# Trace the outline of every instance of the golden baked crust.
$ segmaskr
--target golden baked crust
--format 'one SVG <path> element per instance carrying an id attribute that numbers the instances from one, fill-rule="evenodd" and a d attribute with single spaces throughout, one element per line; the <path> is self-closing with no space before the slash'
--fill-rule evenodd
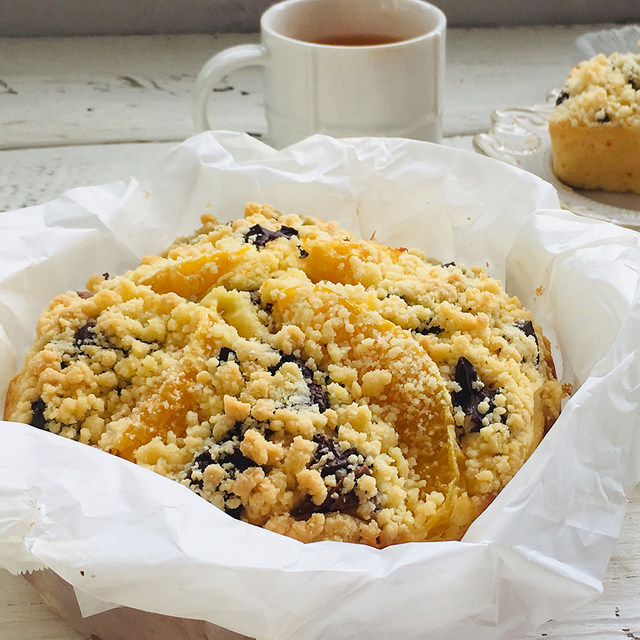
<path id="1" fill-rule="evenodd" d="M 11 382 L 4 418 L 30 424 L 103 449 L 177 480 L 236 518 L 306 541 L 332 539 L 382 546 L 407 541 L 458 539 L 524 463 L 558 415 L 563 390 L 555 377 L 548 343 L 528 312 L 481 269 L 431 262 L 420 253 L 360 240 L 331 222 L 275 212 L 271 207 L 249 204 L 243 218 L 224 225 L 207 216 L 195 235 L 177 240 L 163 255 L 146 257 L 139 267 L 119 277 L 93 276 L 86 292 L 71 292 L 55 297 L 38 322 L 36 341 L 26 356 L 24 370 Z"/>
<path id="2" fill-rule="evenodd" d="M 601 54 L 572 68 L 558 98 L 549 122 L 549 133 L 551 142 L 554 173 L 566 184 L 578 188 L 640 193 L 640 55 L 616 53 L 608 57 Z"/>

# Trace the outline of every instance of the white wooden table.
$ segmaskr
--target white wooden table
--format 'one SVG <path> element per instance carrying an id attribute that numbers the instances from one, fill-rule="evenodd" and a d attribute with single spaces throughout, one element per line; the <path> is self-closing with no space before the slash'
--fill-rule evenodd
<path id="1" fill-rule="evenodd" d="M 141 175 L 171 145 L 194 133 L 191 120 L 190 95 L 198 69 L 213 53 L 234 44 L 258 40 L 255 35 L 215 35 L 0 39 L 0 210 L 10 210 L 50 200 L 71 187 L 99 184 Z M 471 134 L 488 129 L 490 114 L 499 107 L 531 105 L 543 101 L 548 90 L 559 85 L 576 58 L 574 43 L 576 36 L 604 25 L 450 30 L 448 36 L 444 128 L 447 144 L 472 150 Z M 640 640 L 640 489 L 633 490 L 621 534 L 609 566 L 602 595 L 592 604 L 545 625 L 525 639 L 568 640 L 612 640 L 628 638 Z M 0 640 L 79 640 L 82 636 L 51 612 L 32 588 L 21 578 L 0 570 Z M 238 129 L 266 135 L 261 103 L 261 78 L 259 70 L 249 69 L 230 78 L 216 94 L 212 117 L 214 128 Z"/>

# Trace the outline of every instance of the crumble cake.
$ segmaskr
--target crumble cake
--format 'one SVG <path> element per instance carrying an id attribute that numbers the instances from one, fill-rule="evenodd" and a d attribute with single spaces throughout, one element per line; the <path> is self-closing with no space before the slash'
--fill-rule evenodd
<path id="1" fill-rule="evenodd" d="M 302 540 L 340 540 L 382 547 L 399 542 L 457 539 L 521 467 L 559 414 L 562 390 L 555 374 L 548 341 L 528 311 L 481 268 L 434 262 L 419 252 L 361 240 L 332 222 L 274 211 L 269 205 L 248 204 L 243 218 L 225 224 L 205 215 L 200 229 L 121 276 L 92 276 L 85 291 L 72 291 L 56 296 L 38 320 L 36 341 L 26 355 L 24 368 L 10 384 L 4 419 L 23 422 L 110 452 L 184 484 L 230 516 Z"/>
<path id="2" fill-rule="evenodd" d="M 553 169 L 558 178 L 570 186 L 587 189 L 640 193 L 640 55 L 615 53 L 609 56 L 600 54 L 573 67 L 558 97 L 549 122 Z"/>

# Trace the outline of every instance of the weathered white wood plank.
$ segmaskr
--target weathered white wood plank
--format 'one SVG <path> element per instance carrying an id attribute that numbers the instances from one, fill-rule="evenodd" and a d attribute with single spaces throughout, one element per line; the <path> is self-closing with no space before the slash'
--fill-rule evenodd
<path id="1" fill-rule="evenodd" d="M 191 117 L 191 94 L 196 74 L 207 59 L 216 52 L 239 43 L 259 41 L 256 34 L 199 35 L 0 39 L 0 149 L 70 144 L 181 140 L 194 133 Z M 582 33 L 599 27 L 579 26 L 519 27 L 496 29 L 449 29 L 448 36 L 444 126 L 445 135 L 476 132 L 488 129 L 490 114 L 499 107 L 533 104 L 543 101 L 547 91 L 563 79 L 574 60 L 574 40 Z M 262 106 L 262 72 L 253 67 L 233 75 L 218 89 L 212 109 L 213 127 L 265 133 L 265 121 Z"/>
<path id="2" fill-rule="evenodd" d="M 119 144 L 66 146 L 30 149 L 16 149 L 0 151 L 0 211 L 12 210 L 50 201 L 71 188 L 109 183 L 141 176 L 150 170 L 153 165 L 174 143 Z"/>
<path id="3" fill-rule="evenodd" d="M 253 35 L 232 35 L 93 37 L 0 40 L 0 149 L 72 144 L 180 140 L 194 133 L 191 118 L 191 90 L 198 70 L 210 56 L 223 48 L 257 38 Z M 261 79 L 259 70 L 251 69 L 234 76 L 234 85 L 224 84 L 214 98 L 225 118 L 212 118 L 216 127 L 246 130 L 259 125 L 262 117 L 260 93 Z"/>
<path id="4" fill-rule="evenodd" d="M 5 569 L 0 569 L 0 639 L 5 640 L 82 640 L 83 636 L 70 628 L 68 624 L 58 616 L 54 614 L 30 585 L 21 577 L 11 575 Z"/>

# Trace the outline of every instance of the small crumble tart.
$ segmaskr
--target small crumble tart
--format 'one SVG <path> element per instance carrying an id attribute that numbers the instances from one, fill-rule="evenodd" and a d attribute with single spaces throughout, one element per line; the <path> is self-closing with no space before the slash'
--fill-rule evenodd
<path id="1" fill-rule="evenodd" d="M 554 172 L 561 181 L 578 188 L 640 193 L 640 54 L 615 53 L 609 56 L 601 54 L 580 63 L 572 68 L 558 97 L 550 118 L 549 127 Z"/>
<path id="2" fill-rule="evenodd" d="M 11 381 L 4 416 L 100 448 L 180 482 L 233 517 L 304 541 L 339 540 L 382 547 L 401 542 L 458 539 L 520 468 L 558 416 L 564 391 L 555 376 L 549 343 L 529 313 L 481 268 L 433 262 L 420 252 L 359 240 L 333 222 L 275 212 L 270 206 L 248 204 L 243 218 L 224 224 L 207 215 L 195 235 L 179 239 L 164 254 L 145 257 L 139 267 L 120 276 L 93 276 L 84 291 L 59 294 L 38 320 L 36 341 L 26 356 L 24 369 Z"/>

